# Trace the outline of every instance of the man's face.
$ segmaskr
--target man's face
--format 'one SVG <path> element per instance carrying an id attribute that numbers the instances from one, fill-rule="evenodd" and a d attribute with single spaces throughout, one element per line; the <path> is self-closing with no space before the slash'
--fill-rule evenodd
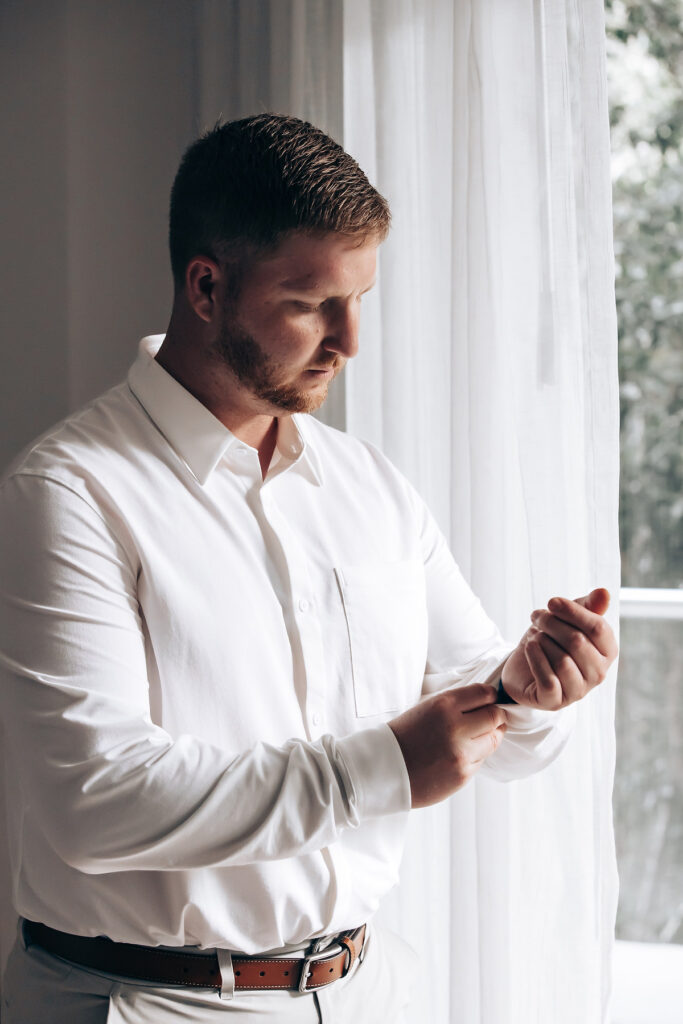
<path id="1" fill-rule="evenodd" d="M 216 343 L 216 352 L 254 399 L 260 411 L 310 412 L 319 407 L 326 397 L 330 382 L 357 351 L 360 304 L 361 296 L 373 286 L 375 277 L 377 241 L 368 239 L 359 245 L 359 240 L 336 234 L 317 236 L 295 233 L 286 238 L 272 254 L 250 266 L 243 278 L 237 302 L 226 299 L 221 327 Z"/>

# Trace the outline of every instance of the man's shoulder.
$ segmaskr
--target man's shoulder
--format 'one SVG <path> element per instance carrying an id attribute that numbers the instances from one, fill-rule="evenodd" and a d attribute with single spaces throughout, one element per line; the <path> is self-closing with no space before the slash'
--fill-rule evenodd
<path id="1" fill-rule="evenodd" d="M 311 415 L 298 416 L 297 423 L 305 437 L 312 445 L 324 461 L 339 458 L 357 462 L 363 465 L 382 467 L 398 472 L 388 458 L 371 442 L 324 423 Z"/>
<path id="2" fill-rule="evenodd" d="M 311 443 L 322 466 L 326 479 L 337 479 L 342 486 L 377 487 L 384 491 L 389 491 L 395 500 L 405 500 L 413 489 L 406 477 L 382 451 L 372 442 L 328 425 L 309 415 L 297 418 L 306 440 Z"/>
<path id="3" fill-rule="evenodd" d="M 112 458 L 125 457 L 127 451 L 133 443 L 140 418 L 140 410 L 125 381 L 116 385 L 49 428 L 31 442 L 20 452 L 3 472 L 0 484 L 18 475 L 42 477 L 72 487 L 89 474 L 99 474 Z"/>

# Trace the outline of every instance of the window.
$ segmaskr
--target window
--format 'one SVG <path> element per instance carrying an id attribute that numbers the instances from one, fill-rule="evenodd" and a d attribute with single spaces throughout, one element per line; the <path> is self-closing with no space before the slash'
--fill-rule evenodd
<path id="1" fill-rule="evenodd" d="M 617 930 L 614 1024 L 673 1021 L 683 1001 L 683 925 L 683 601 L 683 215 L 683 1 L 607 0 L 608 72 L 612 134 L 617 306 L 618 310 L 622 464 L 620 510 L 622 586 L 621 654 L 617 698 L 617 767 L 614 799 L 616 836 L 621 885 Z M 662 993 L 661 1011 L 651 1000 Z"/>

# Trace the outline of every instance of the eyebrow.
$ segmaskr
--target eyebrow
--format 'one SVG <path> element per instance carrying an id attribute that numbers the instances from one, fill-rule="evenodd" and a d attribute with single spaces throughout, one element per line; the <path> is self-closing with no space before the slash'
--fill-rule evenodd
<path id="1" fill-rule="evenodd" d="M 280 282 L 278 287 L 292 291 L 315 291 L 320 286 L 320 282 L 314 278 L 312 280 L 310 275 L 306 275 L 300 278 L 291 278 Z M 373 288 L 376 283 L 376 277 L 361 293 L 362 295 Z"/>

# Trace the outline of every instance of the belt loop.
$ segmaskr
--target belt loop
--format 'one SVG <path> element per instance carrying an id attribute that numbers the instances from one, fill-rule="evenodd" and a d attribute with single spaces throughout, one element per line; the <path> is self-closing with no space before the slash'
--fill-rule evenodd
<path id="1" fill-rule="evenodd" d="M 232 957 L 230 951 L 226 949 L 218 948 L 216 950 L 221 979 L 221 985 L 219 997 L 222 999 L 230 999 L 234 998 L 235 992 L 235 978 L 232 961 Z"/>

